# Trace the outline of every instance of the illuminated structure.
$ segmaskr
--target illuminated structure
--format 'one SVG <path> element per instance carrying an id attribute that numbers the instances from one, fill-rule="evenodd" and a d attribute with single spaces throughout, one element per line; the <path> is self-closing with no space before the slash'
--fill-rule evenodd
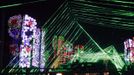
<path id="1" fill-rule="evenodd" d="M 66 1 L 62 4 L 52 17 L 44 24 L 42 28 L 45 29 L 47 29 L 46 36 L 49 36 L 46 38 L 50 40 L 51 41 L 47 41 L 46 44 L 47 50 L 50 50 L 47 52 L 46 50 L 45 54 L 49 54 L 49 56 L 48 57 L 56 54 L 56 56 L 50 60 L 49 61 L 49 65 L 45 67 L 50 68 L 59 68 L 63 65 L 59 64 L 60 60 L 64 65 L 69 64 L 71 64 L 77 60 L 81 62 L 79 63 L 86 63 L 84 62 L 93 63 L 98 63 L 99 60 L 110 61 L 115 66 L 118 71 L 121 71 L 125 65 L 125 64 L 121 57 L 116 50 L 114 46 L 112 46 L 112 45 L 103 49 L 92 37 L 84 28 L 79 21 L 89 22 L 90 25 L 91 16 L 92 17 L 96 15 L 90 14 L 92 13 L 84 15 L 86 14 L 83 12 L 85 12 L 90 13 L 89 12 L 88 10 L 93 10 L 95 10 L 91 12 L 97 13 L 95 9 L 102 10 L 104 11 L 104 9 L 99 9 L 99 7 L 93 7 L 89 5 L 83 0 L 83 2 L 79 1 L 70 1 L 69 6 L 71 6 L 72 7 L 68 7 L 68 5 L 66 2 Z M 67 48 L 72 48 L 68 51 L 71 51 L 73 49 L 72 55 L 68 58 L 71 58 L 71 60 L 67 61 L 66 60 L 67 57 L 69 56 L 67 52 L 68 52 Z M 98 20 L 97 21 L 101 22 L 96 25 L 102 25 L 108 22 L 106 22 Z M 59 40 L 59 36 L 57 35 L 62 35 L 61 39 L 63 36 L 64 38 L 64 42 L 63 40 Z M 72 45 L 77 45 L 79 44 L 81 45 L 77 46 L 76 51 L 74 46 L 73 48 Z M 68 43 L 65 42 L 67 41 L 71 44 L 73 44 L 68 47 Z M 89 6 L 84 6 L 84 4 L 88 5 Z M 72 15 L 71 12 L 72 12 L 74 16 L 70 16 Z M 82 42 L 79 41 L 84 41 L 84 43 Z M 81 6 L 83 7 L 79 7 L 79 5 Z M 70 12 L 70 8 L 72 9 Z M 99 18 L 101 17 L 97 17 L 97 16 L 95 17 Z M 74 17 L 78 17 L 77 19 Z M 82 15 L 82 16 L 80 15 L 81 13 Z M 51 47 L 52 45 L 53 49 Z M 81 50 L 78 49 L 82 48 L 81 49 Z M 92 25 L 92 20 L 91 23 Z M 80 10 L 81 12 L 79 12 Z M 105 20 L 104 18 L 103 20 Z M 68 65 L 67 67 L 69 67 Z M 86 3 L 83 3 L 84 2 Z M 93 8 L 90 8 L 91 7 Z M 76 8 L 78 9 L 75 9 Z M 58 36 L 55 36 L 56 35 Z M 59 44 L 56 44 L 57 43 Z M 67 64 L 64 64 L 65 63 Z"/>
<path id="2" fill-rule="evenodd" d="M 59 67 L 60 64 L 62 64 L 64 59 L 63 60 L 64 54 L 63 56 L 64 52 L 64 46 L 65 40 L 63 36 L 58 36 L 58 39 L 57 36 L 54 36 L 54 39 L 52 41 L 53 46 L 52 44 L 54 51 L 54 59 L 56 56 L 56 59 L 52 66 L 51 67 L 51 68 L 55 68 Z"/>
<path id="3" fill-rule="evenodd" d="M 41 29 L 37 28 L 37 24 L 36 20 L 31 17 L 27 15 L 24 15 L 23 17 L 20 15 L 16 15 L 12 17 L 11 16 L 8 22 L 9 26 L 9 31 L 8 29 L 9 35 L 11 38 L 11 44 L 9 45 L 10 49 L 11 54 L 12 52 L 13 57 L 9 64 L 10 64 L 14 67 L 12 68 L 19 66 L 21 68 L 28 68 L 35 67 L 40 69 L 40 71 L 44 71 L 45 63 L 44 53 L 45 45 L 44 40 L 45 36 L 45 32 L 40 30 Z M 13 69 L 9 70 L 12 71 L 12 70 Z"/>
<path id="4" fill-rule="evenodd" d="M 58 46 L 57 55 L 61 55 L 63 51 L 64 38 L 63 36 L 59 36 L 58 39 Z"/>
<path id="5" fill-rule="evenodd" d="M 45 54 L 45 48 L 46 46 L 45 41 L 45 37 L 46 33 L 47 32 L 43 31 L 41 33 L 41 47 L 40 56 L 39 67 L 41 68 L 40 71 L 44 71 L 46 60 L 46 58 L 44 52 Z"/>
<path id="6" fill-rule="evenodd" d="M 33 50 L 34 48 L 32 48 L 32 42 L 30 41 L 32 41 L 34 37 L 33 38 L 33 33 L 34 33 L 36 32 L 32 30 L 36 30 L 36 26 L 35 25 L 37 24 L 35 20 L 35 19 L 32 18 L 27 15 L 24 16 L 24 21 L 22 25 L 22 34 L 21 35 L 22 39 L 22 43 L 20 49 L 20 59 L 19 66 L 23 68 L 24 67 L 30 67 L 31 66 L 31 62 L 32 58 L 31 60 L 32 53 L 31 55 L 32 51 L 32 49 L 34 53 L 35 50 Z"/>
<path id="7" fill-rule="evenodd" d="M 53 67 L 54 62 L 56 66 L 56 68 L 59 68 L 60 66 L 58 62 L 60 62 L 63 58 L 65 61 L 61 61 L 64 63 L 72 63 L 76 60 L 79 60 L 81 64 L 82 63 L 87 62 L 98 63 L 99 60 L 110 60 L 110 62 L 112 62 L 118 71 L 121 71 L 125 64 L 122 59 L 120 55 L 113 46 L 110 46 L 103 49 L 90 35 L 91 34 L 87 32 L 81 24 L 83 24 L 80 22 L 83 22 L 95 25 L 104 26 L 121 29 L 124 29 L 133 30 L 133 19 L 129 18 L 129 20 L 123 17 L 133 17 L 133 13 L 129 11 L 123 10 L 119 10 L 111 7 L 115 2 L 123 4 L 121 5 L 116 5 L 118 6 L 126 8 L 130 6 L 128 5 L 127 4 L 133 4 L 126 1 L 106 1 L 107 4 L 103 4 L 104 2 L 102 1 L 98 2 L 94 1 L 78 0 L 73 0 L 71 1 L 65 1 L 48 21 L 43 25 L 42 30 L 42 35 L 41 40 L 42 38 L 41 45 L 41 51 L 42 49 L 41 55 L 43 60 L 41 63 L 45 61 L 47 62 L 47 66 L 46 64 L 42 64 L 43 66 L 45 65 L 47 69 L 48 68 L 55 68 L 55 66 Z M 66 59 L 65 56 L 68 56 L 67 52 L 67 48 L 71 53 L 72 47 L 73 44 L 81 44 L 84 46 L 84 50 L 78 50 L 79 48 L 79 46 L 76 52 L 70 57 L 68 57 L 72 59 L 71 60 L 66 62 Z M 72 44 L 68 47 L 65 40 L 62 40 L 62 36 L 64 38 Z M 35 63 L 31 65 L 37 66 L 37 63 Z M 52 59 L 51 60 L 47 60 L 51 57 L 52 55 Z M 126 5 L 125 6 L 121 6 L 125 3 L 126 2 Z M 57 35 L 62 35 L 59 40 L 59 36 Z M 128 55 L 128 57 L 132 55 L 132 51 L 131 54 Z M 82 41 L 81 40 L 85 42 L 83 43 L 78 41 Z M 104 6 L 107 6 L 111 8 L 107 8 Z M 125 50 L 127 54 L 129 51 Z M 85 39 L 80 39 L 82 37 Z M 45 40 L 44 37 L 44 36 L 46 36 Z M 35 57 L 32 58 L 36 58 L 36 55 Z M 29 50 L 30 49 L 26 50 L 29 51 Z M 60 57 L 61 55 L 62 57 L 62 58 Z M 30 58 L 29 58 L 30 60 L 32 59 Z M 133 60 L 134 59 L 130 60 L 133 61 Z M 53 39 L 54 36 L 54 41 Z M 45 57 L 42 56 L 44 55 Z M 25 66 L 28 67 L 30 66 Z M 110 15 L 109 13 L 110 11 Z"/>
<path id="8" fill-rule="evenodd" d="M 58 36 L 59 37 L 57 41 L 57 36 L 55 36 L 54 35 L 53 42 L 52 44 L 54 45 L 52 45 L 54 50 L 54 58 L 57 57 L 55 61 L 51 67 L 52 68 L 56 68 L 60 66 L 61 64 L 65 64 L 69 61 L 70 61 L 74 52 L 73 48 L 73 44 L 72 44 L 68 41 L 62 36 Z M 58 46 L 58 51 L 56 47 Z M 65 40 L 66 40 L 66 41 L 65 42 Z"/>
<path id="9" fill-rule="evenodd" d="M 64 44 L 63 48 L 63 52 L 62 55 L 63 53 L 62 58 L 61 60 L 62 64 L 66 64 L 68 60 L 69 62 L 71 60 L 71 56 L 73 55 L 74 48 L 73 50 L 73 44 L 72 44 L 68 41 L 67 40 Z"/>
<path id="10" fill-rule="evenodd" d="M 14 59 L 12 62 L 13 63 L 9 65 L 15 65 L 17 62 L 19 58 L 18 57 L 19 52 L 20 48 L 19 50 L 20 41 L 19 43 L 20 37 L 21 25 L 22 19 L 21 15 L 16 15 L 11 17 L 10 17 L 8 21 L 8 25 L 9 27 L 8 31 L 10 38 L 11 38 L 9 47 L 10 51 L 11 55 L 12 53 L 12 58 L 11 59 L 15 58 Z"/>
<path id="11" fill-rule="evenodd" d="M 134 63 L 134 39 L 127 39 L 124 43 L 124 48 L 125 56 L 125 60 L 128 62 Z"/>
<path id="12" fill-rule="evenodd" d="M 110 46 L 104 49 L 104 52 L 106 53 L 100 52 L 102 51 L 96 52 L 92 52 L 92 50 L 91 49 L 86 51 L 81 50 L 76 52 L 72 59 L 71 58 L 71 63 L 73 63 L 73 61 L 79 60 L 80 63 L 87 62 L 91 63 L 90 62 L 94 63 L 92 62 L 96 63 L 100 60 L 105 60 L 103 61 L 107 60 L 111 61 L 115 66 L 117 69 L 117 70 L 121 70 L 125 65 L 124 61 L 122 59 L 118 53 L 113 45 Z"/>
<path id="13" fill-rule="evenodd" d="M 36 20 L 27 15 L 26 15 L 23 17 L 24 21 L 22 25 L 22 30 L 21 34 L 22 33 L 21 35 L 22 39 L 22 43 L 20 49 L 20 59 L 19 66 L 23 68 L 24 67 L 30 68 L 28 67 L 33 66 L 34 66 L 38 67 L 39 63 L 39 49 L 40 45 L 39 47 L 40 43 L 39 42 L 41 41 L 37 40 L 40 38 L 40 30 L 36 28 L 37 23 Z M 33 39 L 33 43 L 32 41 Z"/>

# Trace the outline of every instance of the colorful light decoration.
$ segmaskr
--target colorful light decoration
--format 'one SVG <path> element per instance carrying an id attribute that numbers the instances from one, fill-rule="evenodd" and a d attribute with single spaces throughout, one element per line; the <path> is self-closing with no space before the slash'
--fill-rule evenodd
<path id="1" fill-rule="evenodd" d="M 63 49 L 63 56 L 61 60 L 62 60 L 62 64 L 64 64 L 68 62 L 66 61 L 70 61 L 71 57 L 72 54 L 73 56 L 73 44 L 72 44 L 68 41 L 67 40 L 64 44 Z"/>
<path id="2" fill-rule="evenodd" d="M 9 27 L 14 28 L 20 28 L 21 26 L 22 19 L 21 15 L 17 15 L 10 17 L 8 21 L 8 23 Z"/>
<path id="3" fill-rule="evenodd" d="M 44 54 L 45 50 L 45 46 L 46 48 L 45 43 L 45 36 L 46 32 L 42 30 L 41 35 L 41 47 L 40 56 L 41 54 L 40 59 L 40 66 L 39 67 L 41 68 L 40 71 L 44 71 L 43 67 L 44 68 L 45 67 L 45 63 L 46 61 L 44 57 L 46 56 Z"/>
<path id="4" fill-rule="evenodd" d="M 8 30 L 9 36 L 11 36 L 14 40 L 15 38 L 15 40 L 19 38 L 20 33 L 20 29 L 16 28 L 9 28 Z"/>
<path id="5" fill-rule="evenodd" d="M 20 61 L 19 66 L 22 67 L 28 67 L 29 68 L 31 66 L 31 63 L 34 63 L 32 61 L 36 62 L 34 60 L 37 58 L 33 57 L 36 56 L 37 53 L 38 55 L 40 54 L 38 53 L 37 52 L 37 51 L 35 51 L 38 47 L 36 49 L 35 45 L 36 47 L 36 43 L 34 42 L 30 42 L 36 39 L 36 40 L 39 39 L 35 37 L 36 33 L 35 35 L 36 31 L 36 24 L 37 24 L 35 19 L 34 19 L 27 15 L 24 16 L 24 21 L 22 25 L 22 33 L 21 31 L 22 35 L 21 34 L 22 40 L 21 48 L 20 57 Z M 35 65 L 32 64 L 33 67 L 34 66 L 38 67 L 37 64 L 33 64 Z M 39 50 L 38 48 L 38 52 L 40 51 Z M 33 55 L 33 56 L 31 55 L 32 53 Z"/>
<path id="6" fill-rule="evenodd" d="M 18 45 L 16 44 L 10 44 L 9 46 L 11 54 L 14 56 L 18 54 L 15 53 L 18 53 L 16 52 L 18 48 L 17 49 Z"/>
<path id="7" fill-rule="evenodd" d="M 58 45 L 57 56 L 61 54 L 62 47 L 64 43 L 64 37 L 63 36 L 59 36 L 58 39 Z"/>
<path id="8" fill-rule="evenodd" d="M 43 30 L 41 35 L 41 30 L 36 26 L 37 24 L 36 20 L 31 17 L 27 15 L 24 15 L 24 17 L 21 17 L 21 15 L 16 15 L 14 16 L 9 18 L 8 23 L 9 27 L 8 31 L 9 35 L 12 39 L 11 40 L 11 44 L 9 45 L 10 51 L 14 57 L 15 56 L 19 53 L 18 61 L 19 61 L 19 67 L 24 68 L 24 67 L 29 68 L 33 66 L 33 67 L 37 67 L 44 68 L 45 66 L 44 52 L 45 46 L 44 44 L 46 43 L 44 41 L 45 33 Z M 45 69 L 41 69 L 42 72 Z M 20 43 L 21 40 L 21 45 Z M 42 34 L 42 38 L 41 36 Z M 42 43 L 41 41 L 42 39 Z M 18 53 L 16 53 L 17 51 Z"/>
<path id="9" fill-rule="evenodd" d="M 39 53 L 40 47 L 40 33 L 41 35 L 40 30 L 38 27 L 37 29 L 33 30 L 33 37 L 34 37 L 33 41 L 33 45 L 32 58 L 33 59 L 32 62 L 32 66 L 39 67 L 39 55 L 40 51 Z"/>
<path id="10" fill-rule="evenodd" d="M 127 39 L 124 43 L 124 47 L 125 57 L 125 61 L 128 62 L 134 63 L 134 39 Z"/>
<path id="11" fill-rule="evenodd" d="M 64 40 L 64 36 L 56 36 L 56 34 L 53 38 L 52 42 L 52 46 L 54 50 L 54 57 L 59 56 L 60 56 L 60 60 L 59 64 L 63 64 L 67 63 L 67 60 L 68 62 L 71 58 L 71 54 L 72 56 L 74 52 L 72 51 L 74 51 L 73 48 L 73 44 L 66 40 L 65 42 Z"/>
<path id="12" fill-rule="evenodd" d="M 8 20 L 8 26 L 9 26 L 8 33 L 9 33 L 9 35 L 12 40 L 10 40 L 9 48 L 10 52 L 12 54 L 11 59 L 15 58 L 16 57 L 16 59 L 13 61 L 12 64 L 9 65 L 14 65 L 18 61 L 18 57 L 17 54 L 18 54 L 20 49 L 19 49 L 20 31 L 21 31 L 21 22 L 22 22 L 22 18 L 21 15 L 16 15 L 9 18 L 9 20 Z M 16 56 L 17 56 L 17 57 Z"/>

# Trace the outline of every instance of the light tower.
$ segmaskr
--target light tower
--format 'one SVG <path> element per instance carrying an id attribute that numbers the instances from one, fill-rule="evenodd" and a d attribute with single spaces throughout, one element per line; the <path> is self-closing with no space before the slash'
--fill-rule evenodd
<path id="1" fill-rule="evenodd" d="M 130 39 L 127 39 L 124 43 L 124 47 L 125 57 L 125 61 L 128 62 L 134 63 L 134 38 Z"/>

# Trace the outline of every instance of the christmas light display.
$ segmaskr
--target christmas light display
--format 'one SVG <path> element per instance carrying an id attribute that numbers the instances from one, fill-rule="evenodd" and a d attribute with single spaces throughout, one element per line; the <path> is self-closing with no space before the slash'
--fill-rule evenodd
<path id="1" fill-rule="evenodd" d="M 9 27 L 14 28 L 20 28 L 21 26 L 22 19 L 21 15 L 17 15 L 10 17 L 8 21 L 8 23 Z"/>
<path id="2" fill-rule="evenodd" d="M 83 22 L 87 24 L 92 24 L 94 25 L 105 26 L 119 29 L 132 30 L 133 30 L 133 25 L 132 27 L 133 21 L 129 22 L 134 19 L 128 18 L 131 20 L 127 21 L 129 20 L 123 17 L 132 17 L 133 13 L 129 12 L 131 11 L 109 8 L 111 9 L 107 8 L 98 6 L 98 3 L 100 6 L 102 1 L 100 1 L 100 3 L 89 1 L 83 0 L 75 0 L 77 1 L 73 1 L 69 2 L 69 4 L 72 8 L 68 8 L 68 3 L 64 2 L 56 12 L 51 17 L 44 25 L 42 28 L 43 31 L 40 34 L 40 30 L 35 27 L 33 23 L 33 18 L 29 18 L 32 19 L 28 21 L 29 17 L 30 16 L 24 16 L 26 18 L 18 21 L 17 20 L 9 21 L 9 23 L 10 27 L 15 27 L 14 28 L 10 28 L 9 29 L 10 36 L 13 37 L 12 39 L 18 38 L 19 33 L 16 33 L 20 30 L 16 30 L 20 27 L 18 23 L 25 20 L 26 21 L 26 24 L 22 24 L 24 25 L 22 28 L 21 34 L 22 40 L 23 38 L 20 48 L 20 58 L 22 57 L 24 60 L 21 59 L 22 63 L 21 67 L 28 67 L 32 66 L 37 67 L 44 68 L 46 60 L 47 61 L 49 62 L 47 69 L 52 64 L 56 65 L 56 69 L 60 66 L 61 68 L 59 61 L 66 60 L 74 50 L 73 50 L 73 45 L 75 44 L 76 46 L 74 49 L 77 49 L 76 50 L 71 61 L 78 60 L 81 62 L 87 62 L 98 63 L 99 60 L 110 60 L 115 66 L 118 70 L 120 73 L 123 68 L 125 64 L 122 60 L 121 56 L 117 51 L 112 45 L 106 48 L 102 48 L 82 26 Z M 130 62 L 134 62 L 134 44 L 132 39 L 129 39 L 124 42 L 125 52 L 125 60 L 129 61 Z M 106 6 L 110 6 L 114 4 L 116 5 L 116 3 L 114 2 L 120 3 L 123 5 L 119 7 L 125 8 L 123 7 L 129 7 L 129 4 L 133 4 L 131 3 L 133 2 L 123 1 L 118 1 L 114 0 L 116 1 L 112 1 L 113 3 L 112 3 L 108 1 L 108 5 L 106 2 Z M 14 50 L 15 52 L 17 45 L 13 43 L 13 44 L 10 45 L 10 49 L 13 50 L 12 52 L 15 56 Z M 50 56 L 56 55 L 51 59 L 55 59 L 53 60 L 48 60 L 43 56 L 47 54 L 47 58 L 52 57 Z M 38 38 L 41 38 L 41 45 L 39 42 Z M 14 17 L 12 19 L 17 19 L 20 17 Z M 84 41 L 84 45 L 83 42 L 79 42 L 80 40 Z M 44 29 L 48 29 L 47 33 Z M 114 16 L 105 16 L 107 15 L 113 15 Z M 76 44 L 81 44 L 83 45 L 76 45 Z M 41 69 L 42 72 L 45 69 Z M 125 2 L 128 4 L 124 5 Z M 46 34 L 48 36 L 45 38 Z M 69 43 L 65 42 L 67 40 Z M 64 59 L 60 58 L 62 57 L 66 59 Z M 58 35 L 62 35 L 63 36 L 58 36 Z M 107 10 L 106 12 L 103 10 Z M 71 14 L 69 13 L 73 13 L 73 15 Z M 119 6 L 115 6 L 116 7 L 118 7 Z M 72 9 L 72 11 L 69 10 Z M 107 14 L 106 15 L 102 15 L 105 14 Z M 66 38 L 66 40 L 63 39 Z M 110 14 L 108 13 L 111 12 Z M 50 67 L 53 68 L 55 67 Z"/>
<path id="3" fill-rule="evenodd" d="M 45 33 L 43 30 L 41 34 L 41 30 L 38 28 L 37 27 L 37 23 L 35 19 L 27 15 L 24 15 L 22 18 L 21 15 L 16 15 L 14 16 L 9 18 L 8 23 L 9 27 L 8 31 L 9 35 L 11 38 L 11 44 L 9 46 L 10 52 L 15 58 L 15 56 L 19 57 L 16 59 L 18 59 L 15 63 L 16 65 L 18 61 L 19 63 L 19 67 L 23 68 L 27 67 L 25 68 L 35 67 L 39 68 L 43 68 L 45 67 L 44 52 L 45 48 L 44 43 Z M 41 69 L 42 72 L 45 69 Z M 19 55 L 19 56 L 16 55 L 20 54 Z"/>
<path id="4" fill-rule="evenodd" d="M 24 21 L 22 25 L 22 32 L 21 33 L 22 41 L 20 55 L 20 61 L 19 66 L 23 68 L 24 67 L 28 67 L 29 68 L 30 67 L 32 62 L 30 61 L 32 60 L 31 57 L 32 49 L 34 52 L 33 47 L 33 41 L 32 43 L 33 39 L 33 33 L 36 31 L 34 31 L 36 28 L 36 24 L 37 24 L 35 20 L 35 19 L 32 18 L 27 15 L 24 16 Z"/>
<path id="5" fill-rule="evenodd" d="M 129 62 L 134 63 L 134 39 L 128 39 L 124 42 L 124 46 L 125 58 L 126 62 Z"/>
<path id="6" fill-rule="evenodd" d="M 10 36 L 15 40 L 19 39 L 20 33 L 20 29 L 16 28 L 9 28 L 8 30 L 9 36 Z"/>
<path id="7" fill-rule="evenodd" d="M 19 53 L 19 43 L 20 37 L 21 25 L 22 19 L 21 15 L 16 15 L 11 17 L 10 17 L 8 21 L 8 25 L 9 27 L 8 32 L 11 39 L 10 41 L 9 48 L 11 55 L 12 53 L 11 59 L 15 58 L 15 60 L 13 60 L 12 64 L 9 65 L 14 65 L 16 62 L 17 64 L 18 58 L 17 54 Z"/>
<path id="8" fill-rule="evenodd" d="M 33 44 L 32 57 L 32 66 L 39 67 L 39 58 L 40 50 L 39 52 L 40 48 L 40 33 L 41 35 L 40 30 L 38 27 L 37 29 L 33 30 L 33 38 L 34 36 L 33 40 Z"/>
<path id="9" fill-rule="evenodd" d="M 66 64 L 67 61 L 70 61 L 71 57 L 72 54 L 73 56 L 73 45 L 68 41 L 67 40 L 64 44 L 63 49 L 63 54 L 62 59 L 61 59 L 63 64 Z"/>
<path id="10" fill-rule="evenodd" d="M 40 71 L 44 71 L 44 69 L 43 69 L 45 66 L 45 61 L 46 63 L 45 57 L 45 53 L 44 55 L 45 51 L 45 35 L 46 35 L 45 31 L 42 31 L 41 34 L 41 45 L 40 58 L 40 63 L 39 61 L 40 65 L 39 67 L 41 68 Z"/>
<path id="11" fill-rule="evenodd" d="M 63 36 L 59 36 L 58 39 L 58 48 L 57 55 L 60 55 L 63 48 L 62 45 L 63 47 L 64 41 L 64 37 Z"/>
<path id="12" fill-rule="evenodd" d="M 17 51 L 18 48 L 18 44 L 10 44 L 9 46 L 11 54 L 14 56 L 16 56 L 18 52 L 17 53 L 18 49 Z"/>

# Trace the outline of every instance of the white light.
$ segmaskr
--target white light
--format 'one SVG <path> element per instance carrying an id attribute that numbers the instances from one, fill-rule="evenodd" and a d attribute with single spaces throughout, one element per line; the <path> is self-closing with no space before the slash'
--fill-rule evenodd
<path id="1" fill-rule="evenodd" d="M 56 75 L 62 75 L 62 73 L 56 73 Z"/>
<path id="2" fill-rule="evenodd" d="M 45 67 L 44 54 L 44 48 L 43 49 L 41 47 L 41 58 L 40 56 L 41 60 L 39 61 L 39 57 L 40 42 L 40 30 L 36 28 L 38 27 L 34 26 L 38 24 L 37 23 L 35 19 L 27 15 L 26 14 L 23 18 L 23 22 L 24 21 L 22 25 L 22 30 L 21 34 L 22 40 L 23 45 L 22 43 L 20 48 L 21 48 L 20 56 L 19 54 L 21 62 L 19 64 L 20 67 L 30 67 L 30 65 L 37 67 L 45 68 L 43 67 Z M 34 50 L 32 52 L 32 57 L 31 56 L 31 51 L 29 52 L 26 51 L 26 46 L 29 46 L 31 48 L 35 48 L 30 50 Z M 33 33 L 31 36 L 27 36 L 26 33 L 28 31 L 34 32 Z M 31 27 L 27 26 L 29 23 L 29 21 L 32 21 L 32 25 L 29 26 Z M 30 42 L 33 38 L 32 44 L 30 44 Z M 32 59 L 32 64 L 30 63 L 31 57 Z M 41 63 L 41 65 L 39 65 L 39 63 L 40 61 Z M 44 69 L 41 69 L 42 72 Z M 43 36 L 44 38 L 44 34 L 43 32 Z M 43 42 L 44 45 L 44 42 L 43 40 Z M 45 47 L 43 46 L 45 45 L 42 46 Z"/>

